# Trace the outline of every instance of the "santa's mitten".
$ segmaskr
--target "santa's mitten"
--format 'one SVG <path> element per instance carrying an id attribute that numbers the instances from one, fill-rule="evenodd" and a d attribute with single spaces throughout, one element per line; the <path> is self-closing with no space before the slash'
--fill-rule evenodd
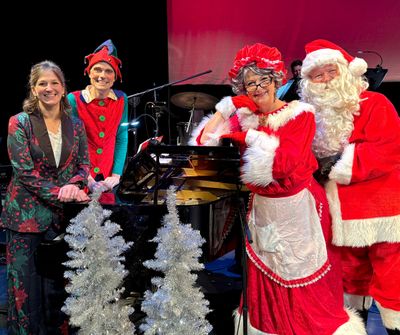
<path id="1" fill-rule="evenodd" d="M 246 145 L 246 141 L 247 131 L 243 132 L 239 131 L 240 132 L 234 132 L 226 134 L 221 135 L 220 138 L 223 139 L 229 139 L 233 142 L 239 145 Z"/>

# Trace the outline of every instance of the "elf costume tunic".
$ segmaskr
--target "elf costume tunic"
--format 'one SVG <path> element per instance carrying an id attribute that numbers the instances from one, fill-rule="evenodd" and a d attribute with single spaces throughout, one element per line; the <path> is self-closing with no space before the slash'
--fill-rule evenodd
<path id="1" fill-rule="evenodd" d="M 128 104 L 126 94 L 118 90 L 111 90 L 106 99 L 96 99 L 91 96 L 88 87 L 84 90 L 74 92 L 67 95 L 72 107 L 72 113 L 78 116 L 84 122 L 87 134 L 90 160 L 91 164 L 90 172 L 92 177 L 96 179 L 96 176 L 102 175 L 104 179 L 114 173 L 122 176 L 126 156 L 128 139 L 127 126 L 122 124 L 128 122 Z"/>
<path id="2" fill-rule="evenodd" d="M 341 285 L 340 263 L 337 249 L 331 245 L 331 228 L 327 201 L 323 188 L 313 179 L 312 174 L 317 168 L 317 163 L 311 149 L 311 145 L 315 131 L 314 111 L 311 105 L 294 101 L 279 109 L 266 114 L 252 112 L 246 108 L 239 108 L 232 117 L 218 128 L 206 145 L 216 145 L 220 135 L 230 132 L 247 131 L 246 145 L 241 146 L 242 158 L 241 179 L 252 192 L 248 210 L 248 227 L 250 232 L 252 243 L 247 239 L 246 247 L 247 253 L 248 280 L 247 295 L 249 334 L 264 335 L 268 334 L 297 335 L 365 334 L 361 320 L 350 311 L 343 309 L 343 291 Z M 236 314 L 236 327 L 242 330 L 242 303 Z M 204 125 L 208 120 L 204 120 L 193 135 L 198 144 Z"/>

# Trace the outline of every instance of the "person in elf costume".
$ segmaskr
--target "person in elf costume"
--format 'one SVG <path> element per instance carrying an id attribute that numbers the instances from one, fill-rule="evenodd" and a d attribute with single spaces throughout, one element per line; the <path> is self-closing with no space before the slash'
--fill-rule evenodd
<path id="1" fill-rule="evenodd" d="M 309 104 L 297 101 L 286 103 L 276 98 L 277 89 L 286 82 L 286 71 L 279 49 L 258 43 L 243 47 L 236 55 L 233 66 L 229 73 L 236 96 L 223 98 L 216 106 L 216 113 L 202 121 L 193 134 L 191 143 L 201 145 L 219 145 L 221 138 L 229 138 L 239 146 L 242 154 L 241 179 L 251 191 L 247 220 L 252 242 L 246 241 L 248 281 L 247 292 L 249 335 L 311 335 L 366 334 L 361 318 L 355 313 L 344 308 L 339 255 L 336 248 L 331 245 L 331 225 L 325 191 L 313 178 L 313 172 L 319 167 L 311 149 L 315 131 L 314 108 Z M 235 313 L 236 332 L 242 333 L 243 300 Z"/>
<path id="2" fill-rule="evenodd" d="M 361 76 L 367 71 L 367 63 L 363 60 L 352 56 L 338 45 L 326 40 L 319 39 L 306 44 L 306 56 L 303 62 L 302 72 L 301 93 L 303 99 L 314 106 L 315 110 L 317 129 L 312 148 L 320 164 L 319 176 L 325 184 L 332 218 L 333 234 L 333 243 L 341 247 L 345 297 L 345 304 L 360 311 L 365 319 L 374 298 L 380 311 L 383 323 L 389 334 L 400 334 L 400 119 L 392 103 L 383 95 L 379 93 L 367 91 L 368 81 Z"/>
<path id="3" fill-rule="evenodd" d="M 98 47 L 94 52 L 84 58 L 89 62 L 84 72 L 90 79 L 90 84 L 84 90 L 72 92 L 68 96 L 72 109 L 72 114 L 78 116 L 84 122 L 88 138 L 89 153 L 91 165 L 88 187 L 92 191 L 99 187 L 104 191 L 110 191 L 119 184 L 120 179 L 124 166 L 126 157 L 128 140 L 128 129 L 126 125 L 128 121 L 128 102 L 126 94 L 122 91 L 113 89 L 114 82 L 118 79 L 123 80 L 120 70 L 121 62 L 117 55 L 117 51 L 111 40 L 107 40 Z"/>

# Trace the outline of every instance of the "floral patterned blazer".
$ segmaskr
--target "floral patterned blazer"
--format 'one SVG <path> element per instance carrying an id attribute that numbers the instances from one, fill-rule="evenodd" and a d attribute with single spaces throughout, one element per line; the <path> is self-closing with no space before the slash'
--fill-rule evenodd
<path id="1" fill-rule="evenodd" d="M 60 188 L 67 184 L 76 184 L 80 187 L 86 185 L 89 171 L 89 160 L 86 134 L 82 122 L 77 118 L 64 114 L 61 121 L 62 131 L 62 151 L 59 166 L 57 167 L 46 126 L 40 111 L 30 114 L 23 112 L 13 116 L 9 119 L 7 148 L 13 170 L 13 174 L 5 198 L 4 207 L 1 218 L 2 226 L 15 231 L 35 233 L 46 231 L 52 223 L 58 224 L 63 205 L 57 198 Z"/>

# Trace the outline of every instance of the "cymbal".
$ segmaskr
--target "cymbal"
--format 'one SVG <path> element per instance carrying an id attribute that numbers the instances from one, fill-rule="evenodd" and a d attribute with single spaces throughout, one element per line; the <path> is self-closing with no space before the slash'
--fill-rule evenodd
<path id="1" fill-rule="evenodd" d="M 199 92 L 182 92 L 171 96 L 171 100 L 173 104 L 179 107 L 187 109 L 199 109 L 208 110 L 213 109 L 218 100 L 217 98 L 211 95 Z"/>

